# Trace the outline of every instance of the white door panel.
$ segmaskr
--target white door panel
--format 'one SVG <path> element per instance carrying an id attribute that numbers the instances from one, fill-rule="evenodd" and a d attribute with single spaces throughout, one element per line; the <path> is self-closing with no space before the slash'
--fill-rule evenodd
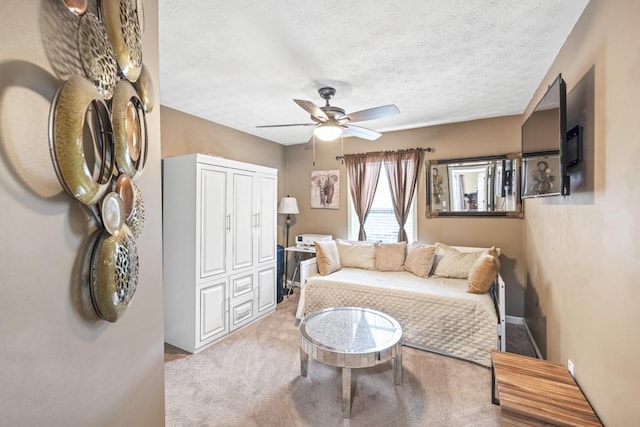
<path id="1" fill-rule="evenodd" d="M 200 198 L 199 225 L 200 231 L 199 235 L 200 273 L 200 279 L 205 279 L 215 275 L 226 273 L 226 197 L 227 175 L 224 171 L 200 168 Z"/>
<path id="2" fill-rule="evenodd" d="M 247 173 L 233 172 L 233 201 L 232 224 L 233 247 L 232 250 L 232 268 L 235 270 L 240 268 L 249 267 L 254 264 L 253 244 L 253 236 L 255 224 L 253 201 L 253 187 L 254 179 L 253 174 Z"/>
<path id="3" fill-rule="evenodd" d="M 226 280 L 204 288 L 200 290 L 200 342 L 205 341 L 217 335 L 226 333 L 227 329 L 227 312 L 226 307 L 227 303 L 226 290 Z"/>
<path id="4" fill-rule="evenodd" d="M 257 311 L 261 312 L 274 306 L 276 302 L 276 271 L 275 264 L 269 267 L 258 271 L 258 276 L 257 280 L 258 284 L 258 306 Z"/>
<path id="5" fill-rule="evenodd" d="M 258 224 L 258 238 L 257 247 L 258 251 L 257 258 L 260 263 L 276 259 L 276 226 L 277 228 L 276 207 L 277 193 L 276 178 L 268 176 L 258 176 L 257 180 L 258 182 L 257 202 L 258 210 L 257 216 Z"/>

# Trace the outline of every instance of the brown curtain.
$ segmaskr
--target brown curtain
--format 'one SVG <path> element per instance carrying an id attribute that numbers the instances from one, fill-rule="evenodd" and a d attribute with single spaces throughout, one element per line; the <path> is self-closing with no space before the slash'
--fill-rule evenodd
<path id="1" fill-rule="evenodd" d="M 367 153 L 363 154 L 344 155 L 344 159 L 347 171 L 348 184 L 353 204 L 360 223 L 358 239 L 362 241 L 366 240 L 366 233 L 364 227 L 368 214 L 371 208 L 377 186 L 382 162 L 382 153 Z"/>
<path id="2" fill-rule="evenodd" d="M 383 154 L 383 158 L 388 179 L 396 218 L 399 225 L 398 242 L 407 241 L 407 237 L 405 226 L 417 185 L 419 173 L 419 169 L 422 162 L 422 149 L 412 149 L 410 150 L 402 150 L 395 152 L 387 152 Z"/>

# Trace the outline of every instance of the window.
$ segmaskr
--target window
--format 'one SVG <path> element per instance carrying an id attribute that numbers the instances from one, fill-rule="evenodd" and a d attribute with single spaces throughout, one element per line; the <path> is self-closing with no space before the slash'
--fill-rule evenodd
<path id="1" fill-rule="evenodd" d="M 376 192 L 373 203 L 365 224 L 365 229 L 368 241 L 397 242 L 399 227 L 395 215 L 387 175 L 382 165 Z M 417 232 L 415 208 L 417 192 L 414 197 L 405 227 L 408 242 L 412 242 L 417 241 Z M 358 240 L 359 221 L 355 212 L 350 195 L 349 198 L 349 208 L 348 235 L 350 240 Z"/>

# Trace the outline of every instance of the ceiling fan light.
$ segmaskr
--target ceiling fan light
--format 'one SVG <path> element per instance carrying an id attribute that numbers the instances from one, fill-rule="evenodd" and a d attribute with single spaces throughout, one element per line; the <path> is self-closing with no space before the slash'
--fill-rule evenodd
<path id="1" fill-rule="evenodd" d="M 334 124 L 322 124 L 315 127 L 313 132 L 316 137 L 321 140 L 326 141 L 330 141 L 334 140 L 338 138 L 342 135 L 343 131 L 342 127 L 338 125 Z"/>

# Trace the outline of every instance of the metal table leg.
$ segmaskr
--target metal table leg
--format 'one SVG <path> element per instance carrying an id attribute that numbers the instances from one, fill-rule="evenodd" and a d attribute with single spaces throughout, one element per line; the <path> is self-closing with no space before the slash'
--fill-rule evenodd
<path id="1" fill-rule="evenodd" d="M 351 419 L 351 368 L 343 367 L 342 370 L 342 406 L 343 418 Z"/>
<path id="2" fill-rule="evenodd" d="M 303 377 L 307 377 L 308 373 L 308 355 L 301 347 L 300 349 L 300 362 L 301 376 Z"/>
<path id="3" fill-rule="evenodd" d="M 394 381 L 396 385 L 401 385 L 403 381 L 402 360 L 402 346 L 400 346 L 397 354 L 394 359 L 393 365 L 394 373 Z"/>
<path id="4" fill-rule="evenodd" d="M 296 275 L 299 271 L 300 267 L 300 261 L 301 263 L 300 256 L 297 254 L 294 255 L 296 263 L 296 264 L 290 281 L 286 279 L 287 291 L 287 297 L 291 295 L 293 292 L 294 283 Z M 285 278 L 286 276 L 286 271 L 285 273 Z"/>

